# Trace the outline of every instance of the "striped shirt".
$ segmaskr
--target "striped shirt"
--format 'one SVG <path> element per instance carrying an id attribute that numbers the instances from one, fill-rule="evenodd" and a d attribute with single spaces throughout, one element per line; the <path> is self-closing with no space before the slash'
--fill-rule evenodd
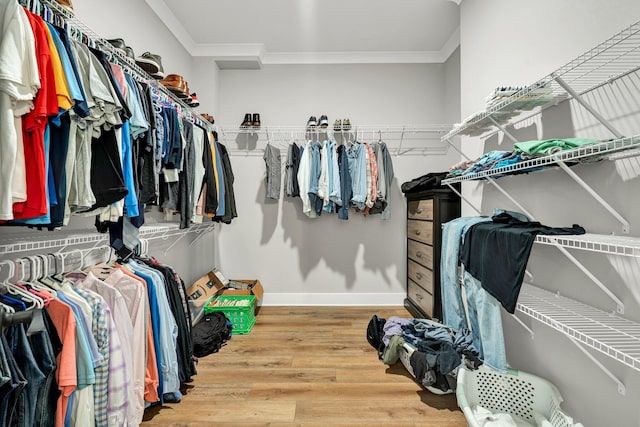
<path id="1" fill-rule="evenodd" d="M 95 418 L 96 427 L 102 427 L 107 426 L 107 421 L 108 387 L 110 348 L 109 319 L 103 305 L 105 305 L 101 296 L 91 291 L 75 287 L 74 291 L 88 302 L 91 308 L 93 314 L 91 327 L 94 338 L 98 347 L 98 351 L 103 362 L 95 368 L 94 402 Z"/>

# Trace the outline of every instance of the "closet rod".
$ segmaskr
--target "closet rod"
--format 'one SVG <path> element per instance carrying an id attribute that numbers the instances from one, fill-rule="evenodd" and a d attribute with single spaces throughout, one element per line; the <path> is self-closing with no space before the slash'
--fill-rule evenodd
<path id="1" fill-rule="evenodd" d="M 124 68 L 127 71 L 135 78 L 148 84 L 155 88 L 157 93 L 161 93 L 164 100 L 173 104 L 176 109 L 184 115 L 187 119 L 193 123 L 209 130 L 213 130 L 212 124 L 206 120 L 192 109 L 136 64 L 132 62 L 121 53 L 115 49 L 112 45 L 81 21 L 73 14 L 62 7 L 54 0 L 37 0 L 48 8 L 60 18 L 70 27 L 85 36 L 101 50 L 110 56 L 109 60 Z"/>

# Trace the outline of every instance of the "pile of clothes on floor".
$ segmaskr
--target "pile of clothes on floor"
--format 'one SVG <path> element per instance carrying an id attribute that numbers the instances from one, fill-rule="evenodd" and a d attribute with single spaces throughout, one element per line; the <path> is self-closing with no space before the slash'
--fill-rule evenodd
<path id="1" fill-rule="evenodd" d="M 374 315 L 369 324 L 367 332 L 367 338 L 369 342 L 378 352 L 379 357 L 386 365 L 393 365 L 400 360 L 407 369 L 413 376 L 416 382 L 428 390 L 437 394 L 450 393 L 456 390 L 456 380 L 458 368 L 463 364 L 470 369 L 476 369 L 483 363 L 479 358 L 479 351 L 474 347 L 472 336 L 469 330 L 463 329 L 456 331 L 432 320 L 425 319 L 402 318 L 393 316 L 388 319 L 381 318 Z"/>

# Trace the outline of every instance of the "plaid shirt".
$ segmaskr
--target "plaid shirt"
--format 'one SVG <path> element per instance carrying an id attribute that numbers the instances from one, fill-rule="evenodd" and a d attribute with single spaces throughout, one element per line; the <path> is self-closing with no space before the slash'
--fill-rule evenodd
<path id="1" fill-rule="evenodd" d="M 88 290 L 75 287 L 74 291 L 88 302 L 91 308 L 93 314 L 92 323 L 92 333 L 96 342 L 101 359 L 101 363 L 95 369 L 96 382 L 94 386 L 94 401 L 95 419 L 96 427 L 100 427 L 107 426 L 108 387 L 109 369 L 110 347 L 109 321 L 106 310 L 104 308 L 104 300 L 97 294 Z"/>

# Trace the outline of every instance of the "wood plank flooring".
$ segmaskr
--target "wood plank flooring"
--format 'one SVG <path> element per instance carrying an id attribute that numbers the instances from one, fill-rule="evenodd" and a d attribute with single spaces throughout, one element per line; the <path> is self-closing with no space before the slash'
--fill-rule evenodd
<path id="1" fill-rule="evenodd" d="M 375 350 L 366 341 L 366 327 L 373 313 L 385 318 L 392 316 L 411 317 L 403 307 L 261 307 L 254 329 L 247 335 L 235 335 L 220 352 L 201 358 L 197 367 L 198 374 L 187 388 L 181 403 L 148 408 L 143 426 L 203 427 L 208 426 L 245 426 L 380 427 L 384 426 L 403 427 L 465 427 L 466 423 L 453 395 L 439 396 L 424 390 L 416 384 L 401 363 L 389 367 L 378 360 Z"/>

